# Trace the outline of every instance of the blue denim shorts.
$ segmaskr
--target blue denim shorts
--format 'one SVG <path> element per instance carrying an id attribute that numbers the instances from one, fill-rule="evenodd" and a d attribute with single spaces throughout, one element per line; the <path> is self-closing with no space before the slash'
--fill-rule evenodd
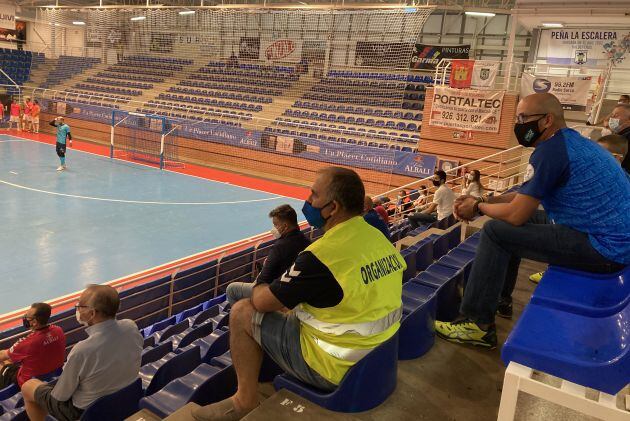
<path id="1" fill-rule="evenodd" d="M 324 391 L 333 391 L 338 387 L 324 378 L 308 366 L 302 355 L 300 339 L 300 322 L 292 312 L 286 313 L 277 312 L 263 313 L 255 312 L 252 318 L 252 330 L 254 338 L 268 355 L 286 372 L 301 381 Z"/>

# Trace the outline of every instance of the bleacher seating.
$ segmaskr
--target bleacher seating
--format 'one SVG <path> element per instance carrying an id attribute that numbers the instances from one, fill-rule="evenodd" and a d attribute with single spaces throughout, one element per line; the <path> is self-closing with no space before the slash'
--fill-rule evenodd
<path id="1" fill-rule="evenodd" d="M 0 67 L 13 81 L 9 80 L 4 74 L 0 73 L 0 85 L 10 85 L 14 82 L 19 85 L 23 85 L 29 78 L 31 70 L 36 67 L 44 61 L 44 53 L 35 53 L 30 51 L 0 48 Z M 11 86 L 7 86 L 7 92 L 11 94 L 18 93 L 17 88 Z"/>
<path id="2" fill-rule="evenodd" d="M 54 69 L 48 74 L 46 79 L 42 86 L 43 88 L 56 89 L 59 84 L 77 75 L 101 62 L 100 58 L 68 56 L 64 55 L 60 56 Z"/>
<path id="3" fill-rule="evenodd" d="M 139 399 L 141 408 L 147 408 L 161 416 L 167 416 L 190 401 L 203 405 L 224 399 L 235 392 L 236 380 L 229 351 L 229 307 L 223 295 L 212 298 L 213 292 L 223 293 L 227 284 L 233 281 L 251 281 L 270 248 L 271 241 L 221 257 L 221 261 L 213 260 L 177 273 L 121 292 L 120 318 L 131 317 L 137 320 L 145 341 L 139 383 L 144 394 L 119 392 L 95 403 L 94 407 L 120 401 L 121 409 L 134 410 Z M 380 404 L 396 388 L 396 360 L 416 358 L 427 352 L 434 343 L 434 321 L 442 306 L 454 306 L 453 302 L 440 298 L 450 286 L 461 284 L 459 276 L 478 242 L 478 234 L 459 244 L 459 224 L 440 234 L 434 234 L 403 251 L 409 267 L 403 288 L 403 312 L 400 330 L 396 336 L 370 353 L 349 371 L 335 392 L 323 393 L 305 385 L 285 374 L 279 375 L 279 368 L 266 356 L 260 379 L 269 381 L 275 377 L 276 388 L 287 388 L 329 409 L 352 412 L 366 410 Z M 24 415 L 21 398 L 15 388 L 0 393 L 0 404 L 5 412 L 0 419 L 21 419 Z M 78 325 L 70 310 L 52 317 L 52 321 L 68 332 L 69 346 L 86 337 Z M 463 267 L 457 269 L 447 267 L 438 262 L 429 264 L 435 254 L 445 253 Z M 399 236 L 416 235 L 428 227 L 423 227 L 412 231 L 408 223 L 404 222 L 393 227 Z M 374 389 L 365 378 L 379 378 L 382 386 Z M 444 227 L 454 221 L 449 220 L 435 224 Z M 433 276 L 437 282 L 428 282 L 426 276 Z M 322 230 L 311 232 L 316 237 L 322 235 Z M 91 416 L 85 419 L 104 419 Z"/>

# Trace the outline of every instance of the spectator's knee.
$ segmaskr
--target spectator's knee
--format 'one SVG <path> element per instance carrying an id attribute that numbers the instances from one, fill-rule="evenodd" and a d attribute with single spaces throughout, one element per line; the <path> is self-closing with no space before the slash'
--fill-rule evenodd
<path id="1" fill-rule="evenodd" d="M 230 327 L 233 328 L 239 327 L 244 328 L 248 331 L 251 331 L 251 321 L 255 310 L 249 299 L 245 300 L 240 300 L 233 305 L 230 312 Z"/>
<path id="2" fill-rule="evenodd" d="M 485 236 L 491 241 L 496 242 L 500 240 L 501 236 L 502 228 L 510 224 L 499 220 L 493 219 L 486 222 L 482 229 L 482 237 Z"/>
<path id="3" fill-rule="evenodd" d="M 22 384 L 21 391 L 23 396 L 25 400 L 30 401 L 35 401 L 35 392 L 38 387 L 44 383 L 37 379 L 31 379 Z"/>

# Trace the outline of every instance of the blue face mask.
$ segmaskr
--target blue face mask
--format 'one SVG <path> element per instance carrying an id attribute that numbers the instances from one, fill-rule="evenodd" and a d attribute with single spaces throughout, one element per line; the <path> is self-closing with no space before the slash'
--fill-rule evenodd
<path id="1" fill-rule="evenodd" d="M 321 213 L 322 210 L 329 205 L 332 201 L 329 202 L 320 208 L 313 207 L 312 204 L 305 200 L 302 211 L 309 225 L 315 228 L 322 228 L 325 224 L 328 218 L 324 218 Z"/>

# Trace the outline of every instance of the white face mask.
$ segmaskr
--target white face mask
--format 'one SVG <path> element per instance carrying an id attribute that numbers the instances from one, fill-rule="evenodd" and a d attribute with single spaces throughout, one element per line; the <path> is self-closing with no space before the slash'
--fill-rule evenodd
<path id="1" fill-rule="evenodd" d="M 81 320 L 80 313 L 78 309 L 76 309 L 75 312 L 75 317 L 78 323 L 83 326 L 89 326 L 89 323 L 86 321 Z"/>
<path id="2" fill-rule="evenodd" d="M 275 238 L 273 239 L 278 239 L 282 236 L 281 235 L 277 228 L 276 229 L 275 227 L 270 230 L 271 235 Z"/>
<path id="3" fill-rule="evenodd" d="M 618 131 L 620 124 L 620 120 L 617 118 L 610 118 L 608 124 L 609 127 L 613 133 L 616 133 Z"/>

